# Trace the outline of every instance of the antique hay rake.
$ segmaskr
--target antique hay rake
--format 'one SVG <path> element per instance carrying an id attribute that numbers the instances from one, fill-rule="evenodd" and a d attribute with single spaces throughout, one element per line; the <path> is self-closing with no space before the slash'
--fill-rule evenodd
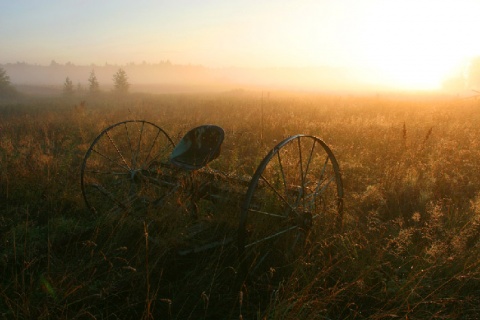
<path id="1" fill-rule="evenodd" d="M 86 152 L 81 169 L 81 189 L 86 205 L 93 213 L 128 214 L 155 217 L 159 238 L 178 229 L 178 236 L 193 245 L 178 251 L 183 254 L 202 251 L 231 242 L 235 245 L 244 262 L 263 270 L 281 267 L 285 262 L 298 255 L 313 232 L 331 231 L 340 226 L 342 222 L 343 187 L 338 163 L 329 147 L 320 139 L 314 136 L 298 134 L 287 138 L 280 142 L 264 157 L 251 178 L 234 177 L 210 168 L 206 165 L 218 157 L 224 137 L 223 129 L 214 125 L 204 125 L 190 130 L 176 146 L 164 129 L 152 123 L 142 120 L 128 120 L 109 126 L 99 134 Z M 198 236 L 206 229 L 211 236 Z M 229 213 L 221 216 L 216 210 Z M 214 223 L 217 216 L 223 217 Z"/>

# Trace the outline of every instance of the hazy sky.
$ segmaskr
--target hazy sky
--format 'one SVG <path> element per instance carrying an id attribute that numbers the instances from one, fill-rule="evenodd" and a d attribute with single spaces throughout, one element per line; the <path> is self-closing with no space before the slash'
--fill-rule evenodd
<path id="1" fill-rule="evenodd" d="M 334 66 L 370 69 L 377 78 L 404 86 L 433 87 L 438 84 L 442 76 L 471 56 L 480 55 L 480 42 L 478 38 L 480 30 L 480 0 L 300 0 L 296 1 L 274 0 L 174 0 L 170 1 L 124 0 L 0 0 L 0 63 L 14 63 L 18 61 L 48 65 L 52 59 L 59 63 L 72 62 L 76 64 L 121 64 L 146 61 L 154 63 L 167 59 L 176 64 L 200 64 L 212 67 L 242 66 L 246 67 Z"/>

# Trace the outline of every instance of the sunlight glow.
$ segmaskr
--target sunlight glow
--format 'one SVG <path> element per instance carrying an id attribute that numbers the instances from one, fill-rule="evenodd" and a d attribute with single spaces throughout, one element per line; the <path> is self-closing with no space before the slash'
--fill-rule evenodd
<path id="1" fill-rule="evenodd" d="M 201 65 L 208 68 L 229 69 L 236 67 L 242 69 L 269 70 L 297 68 L 295 74 L 275 73 L 270 77 L 260 77 L 255 74 L 245 77 L 254 84 L 306 87 L 322 90 L 329 86 L 341 89 L 357 89 L 359 82 L 367 88 L 421 90 L 439 89 L 443 81 L 454 72 L 458 75 L 461 67 L 467 65 L 469 59 L 480 55 L 480 43 L 477 39 L 480 28 L 480 0 L 297 0 L 254 0 L 232 1 L 208 0 L 200 2 L 181 0 L 171 2 L 155 1 L 66 1 L 45 0 L 41 3 L 16 1 L 7 1 L 0 11 L 0 37 L 3 41 L 0 64 L 20 62 L 47 65 L 53 60 L 62 64 L 72 62 L 77 65 L 130 64 L 134 63 L 168 61 L 180 65 Z M 226 78 L 235 80 L 236 75 L 226 74 Z"/>
<path id="2" fill-rule="evenodd" d="M 435 89 L 439 88 L 443 80 L 456 68 L 460 67 L 464 60 L 480 50 L 472 37 L 471 25 L 476 25 L 480 31 L 480 24 L 475 16 L 480 8 L 478 3 L 465 1 L 461 2 L 415 1 L 402 1 L 395 4 L 391 2 L 378 2 L 371 14 L 364 21 L 364 32 L 363 37 L 364 45 L 361 50 L 367 66 L 377 70 L 379 78 L 394 85 L 408 89 Z"/>
<path id="3" fill-rule="evenodd" d="M 316 7 L 314 2 L 297 11 L 297 20 L 289 25 L 289 29 L 281 32 L 283 37 L 293 34 L 302 38 L 302 42 L 294 42 L 293 48 L 299 53 L 296 58 L 302 58 L 312 64 L 318 63 L 322 60 L 330 63 L 365 71 L 358 76 L 372 83 L 378 83 L 404 89 L 439 89 L 444 80 L 464 64 L 467 59 L 480 54 L 480 44 L 472 36 L 473 30 L 480 30 L 480 20 L 477 15 L 480 10 L 480 2 L 467 0 L 438 2 L 431 0 L 415 1 L 411 0 L 393 1 L 370 0 L 366 1 L 325 7 L 325 3 Z M 327 12 L 320 19 L 319 12 Z M 290 46 L 287 51 L 294 50 Z M 333 14 L 335 18 L 327 16 Z M 289 37 L 287 42 L 292 43 Z"/>

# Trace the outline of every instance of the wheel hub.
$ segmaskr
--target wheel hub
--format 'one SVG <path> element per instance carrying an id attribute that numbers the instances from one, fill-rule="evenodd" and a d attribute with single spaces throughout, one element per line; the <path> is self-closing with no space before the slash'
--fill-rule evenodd
<path id="1" fill-rule="evenodd" d="M 135 182 L 136 183 L 140 183 L 141 169 L 131 169 L 130 171 L 130 175 L 131 181 Z"/>
<path id="2" fill-rule="evenodd" d="M 311 212 L 307 211 L 302 211 L 304 212 L 300 212 L 297 216 L 297 226 L 301 229 L 305 230 L 306 231 L 310 230 L 313 224 L 313 217 Z"/>

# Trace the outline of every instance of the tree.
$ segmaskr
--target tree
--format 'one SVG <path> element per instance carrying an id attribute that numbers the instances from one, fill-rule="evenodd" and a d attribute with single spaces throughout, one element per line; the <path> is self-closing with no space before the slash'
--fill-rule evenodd
<path id="1" fill-rule="evenodd" d="M 99 83 L 95 74 L 94 70 L 92 70 L 88 79 L 89 85 L 89 93 L 93 95 L 98 93 L 99 91 Z"/>
<path id="2" fill-rule="evenodd" d="M 83 85 L 79 82 L 78 81 L 76 89 L 77 93 L 82 94 L 84 91 Z"/>
<path id="3" fill-rule="evenodd" d="M 74 92 L 74 87 L 73 82 L 69 79 L 71 78 L 67 77 L 64 84 L 64 87 L 63 91 L 66 96 L 72 96 Z"/>
<path id="4" fill-rule="evenodd" d="M 0 69 L 0 96 L 12 96 L 16 94 L 16 90 L 15 89 L 12 85 L 10 81 L 10 78 L 6 72 L 1 66 Z"/>
<path id="5" fill-rule="evenodd" d="M 130 85 L 128 81 L 128 77 L 125 71 L 121 68 L 114 74 L 113 78 L 114 82 L 114 90 L 116 93 L 123 94 L 127 93 L 129 89 Z"/>

